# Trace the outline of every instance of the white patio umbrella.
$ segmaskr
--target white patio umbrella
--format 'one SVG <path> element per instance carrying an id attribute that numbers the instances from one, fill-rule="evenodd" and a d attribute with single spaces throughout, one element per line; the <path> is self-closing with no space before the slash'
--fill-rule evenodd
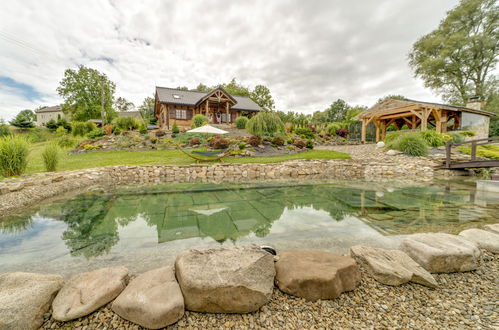
<path id="1" fill-rule="evenodd" d="M 199 133 L 218 134 L 227 134 L 228 132 L 217 128 L 210 125 L 205 125 L 194 129 L 188 130 L 187 133 Z"/>

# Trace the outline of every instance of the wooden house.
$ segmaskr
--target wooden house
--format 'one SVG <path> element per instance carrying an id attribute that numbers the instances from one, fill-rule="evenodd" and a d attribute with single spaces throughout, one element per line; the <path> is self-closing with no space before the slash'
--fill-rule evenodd
<path id="1" fill-rule="evenodd" d="M 158 120 L 158 126 L 161 128 L 170 128 L 175 121 L 179 127 L 191 127 L 193 115 L 201 114 L 207 117 L 210 124 L 232 123 L 235 122 L 236 118 L 244 114 L 250 116 L 262 109 L 257 104 L 249 98 L 245 97 L 232 95 L 220 87 L 208 92 L 189 91 L 172 88 L 156 87 L 154 113 Z"/>
<path id="2" fill-rule="evenodd" d="M 389 99 L 374 106 L 359 115 L 358 119 L 362 121 L 362 141 L 366 142 L 366 128 L 372 122 L 376 128 L 376 141 L 380 141 L 385 138 L 388 127 L 393 124 L 398 131 L 405 125 L 408 129 L 424 131 L 432 127 L 439 133 L 456 130 L 467 130 L 474 131 L 476 138 L 483 138 L 488 137 L 490 118 L 496 114 L 482 110 L 484 103 L 472 98 L 466 107 L 419 101 L 407 99 L 402 100 L 394 99 Z"/>

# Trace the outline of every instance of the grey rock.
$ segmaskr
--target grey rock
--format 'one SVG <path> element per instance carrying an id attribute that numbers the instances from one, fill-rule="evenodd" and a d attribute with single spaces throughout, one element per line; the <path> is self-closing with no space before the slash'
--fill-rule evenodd
<path id="1" fill-rule="evenodd" d="M 31 329 L 37 329 L 43 324 L 43 315 L 48 311 L 53 299 L 64 283 L 62 276 L 57 275 L 17 272 L 16 272 L 0 274 L 0 329 L 4 330 Z"/>
<path id="2" fill-rule="evenodd" d="M 499 223 L 497 224 L 492 224 L 486 225 L 485 224 L 484 229 L 494 233 L 499 234 Z"/>
<path id="3" fill-rule="evenodd" d="M 289 250 L 280 252 L 276 266 L 276 284 L 280 290 L 286 293 L 312 301 L 319 299 L 332 299 L 338 297 L 342 292 L 354 290 L 360 282 L 360 271 L 358 266 L 354 259 L 337 254 L 323 251 L 313 250 Z"/>
<path id="4" fill-rule="evenodd" d="M 64 285 L 57 295 L 52 304 L 53 312 L 53 318 L 59 321 L 66 321 L 78 318 L 91 313 L 116 298 L 126 286 L 128 281 L 128 269 L 122 266 L 104 268 L 93 271 L 75 275 Z"/>
<path id="5" fill-rule="evenodd" d="M 405 253 L 399 250 L 389 250 L 378 248 L 374 248 L 362 246 L 353 246 L 350 250 L 351 256 L 358 262 L 366 267 L 376 280 L 384 284 L 396 286 L 409 282 L 409 281 L 431 287 L 437 287 L 438 285 L 433 276 L 412 259 Z"/>
<path id="6" fill-rule="evenodd" d="M 175 278 L 173 267 L 164 267 L 158 269 L 152 270 L 142 274 L 133 279 L 125 289 L 115 300 L 112 304 L 112 310 L 123 318 L 147 328 L 154 329 L 163 328 L 176 322 L 184 315 L 184 300 L 179 286 Z"/>
<path id="7" fill-rule="evenodd" d="M 200 250 L 189 250 L 177 256 L 175 264 L 176 276 L 183 294 L 186 309 L 194 311 L 220 313 L 246 313 L 258 310 L 262 306 L 270 301 L 275 273 L 274 263 L 272 255 L 264 251 L 257 246 L 250 246 Z"/>
<path id="8" fill-rule="evenodd" d="M 478 267 L 478 259 L 481 253 L 477 245 L 473 242 L 460 236 L 443 233 L 428 233 L 424 234 L 418 234 L 412 235 L 405 239 L 401 244 L 400 249 L 409 255 L 415 261 L 425 269 L 431 273 L 444 273 L 466 271 L 473 270 Z"/>
<path id="9" fill-rule="evenodd" d="M 499 234 L 490 231 L 479 229 L 468 229 L 463 231 L 458 235 L 465 237 L 465 238 L 474 242 L 481 248 L 488 251 L 495 253 L 499 253 Z"/>

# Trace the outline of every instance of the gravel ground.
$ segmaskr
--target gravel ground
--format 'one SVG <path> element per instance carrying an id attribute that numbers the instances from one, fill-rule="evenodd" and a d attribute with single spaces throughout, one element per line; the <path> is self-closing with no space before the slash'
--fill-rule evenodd
<path id="1" fill-rule="evenodd" d="M 254 328 L 263 329 L 285 328 L 290 329 L 382 329 L 403 328 L 426 329 L 499 329 L 499 256 L 488 253 L 484 253 L 478 270 L 470 272 L 434 275 L 441 287 L 435 290 L 416 284 L 408 284 L 397 287 L 391 287 L 378 283 L 362 269 L 362 283 L 356 290 L 342 294 L 338 299 L 310 302 L 284 294 L 275 288 L 271 302 L 259 311 L 248 314 L 211 314 L 187 312 L 183 318 L 168 329 L 223 329 L 227 328 L 240 329 Z M 86 317 L 71 322 L 59 323 L 52 319 L 50 313 L 46 314 L 42 329 L 139 329 L 142 328 L 123 319 L 111 311 L 108 305 Z"/>

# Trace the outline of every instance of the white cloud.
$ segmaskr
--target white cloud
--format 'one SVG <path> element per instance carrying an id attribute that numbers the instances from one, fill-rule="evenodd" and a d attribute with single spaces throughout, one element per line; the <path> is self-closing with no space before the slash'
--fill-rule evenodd
<path id="1" fill-rule="evenodd" d="M 350 103 L 370 105 L 383 95 L 395 93 L 427 100 L 439 100 L 414 79 L 407 63 L 407 55 L 413 42 L 436 27 L 447 11 L 457 4 L 457 0 L 431 1 L 392 0 L 376 1 L 257 1 L 247 2 L 225 1 L 69 1 L 45 1 L 27 0 L 20 2 L 3 2 L 0 6 L 0 75 L 30 86 L 43 96 L 30 102 L 13 89 L 0 85 L 0 116 L 9 119 L 20 110 L 60 102 L 56 90 L 65 70 L 83 64 L 104 71 L 117 85 L 117 94 L 139 104 L 145 96 L 153 95 L 155 85 L 176 87 L 182 84 L 193 88 L 200 82 L 210 85 L 228 81 L 234 77 L 250 87 L 262 83 L 270 88 L 280 109 L 309 112 L 324 108 L 339 97 Z"/>

